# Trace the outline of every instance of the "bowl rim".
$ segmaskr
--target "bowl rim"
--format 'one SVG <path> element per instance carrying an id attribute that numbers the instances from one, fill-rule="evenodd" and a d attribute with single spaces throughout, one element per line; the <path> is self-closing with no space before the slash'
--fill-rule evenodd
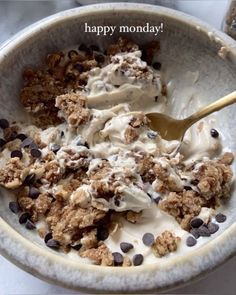
<path id="1" fill-rule="evenodd" d="M 160 268 L 157 263 L 135 267 L 131 269 L 127 267 L 119 268 L 111 268 L 80 263 L 56 254 L 55 252 L 36 244 L 25 238 L 0 217 L 0 253 L 14 264 L 37 277 L 58 285 L 75 290 L 86 291 L 107 292 L 112 293 L 119 292 L 126 293 L 134 291 L 139 293 L 145 291 L 162 291 L 179 286 L 193 278 L 197 278 L 208 272 L 222 263 L 231 257 L 236 253 L 236 221 L 231 225 L 221 234 L 213 240 L 210 241 L 204 246 L 192 251 L 183 257 L 176 257 L 170 260 L 163 261 Z M 0 63 L 14 50 L 23 43 L 43 30 L 47 30 L 67 20 L 73 19 L 82 16 L 87 16 L 97 14 L 117 12 L 141 12 L 172 18 L 193 28 L 199 27 L 204 34 L 211 32 L 218 40 L 222 46 L 226 46 L 236 57 L 236 43 L 232 38 L 208 25 L 204 22 L 184 13 L 168 8 L 146 4 L 136 3 L 104 3 L 75 8 L 60 12 L 45 18 L 27 27 L 2 44 L 0 47 Z M 206 261 L 200 270 L 194 270 L 192 274 L 186 273 L 184 270 L 189 263 L 191 255 L 191 263 L 198 263 L 210 250 L 213 254 L 207 263 L 211 265 L 206 267 Z M 70 270 L 76 278 L 76 282 L 64 278 L 58 271 L 58 265 L 63 269 Z M 127 280 L 124 280 L 118 283 L 118 279 L 123 279 L 127 275 L 132 276 L 132 280 L 136 280 L 136 285 L 129 288 Z M 181 277 L 177 275 L 177 271 L 174 272 L 174 278 L 169 284 L 168 279 L 168 272 L 174 267 L 181 273 Z M 225 244 L 230 245 L 230 251 L 222 251 Z M 109 280 L 111 277 L 116 282 L 110 289 Z M 44 259 L 47 271 L 42 266 L 39 257 Z M 149 273 L 149 287 L 143 283 L 147 278 L 147 273 Z M 21 257 L 11 249 L 21 249 Z M 7 247 L 8 243 L 15 245 L 9 250 Z M 193 259 L 194 253 L 198 255 Z M 97 282 L 103 283 L 99 286 Z"/>

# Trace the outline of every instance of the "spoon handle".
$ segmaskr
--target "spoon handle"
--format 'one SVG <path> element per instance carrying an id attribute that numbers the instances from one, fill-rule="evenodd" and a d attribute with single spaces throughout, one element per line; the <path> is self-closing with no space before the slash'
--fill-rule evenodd
<path id="1" fill-rule="evenodd" d="M 217 111 L 223 108 L 236 102 L 236 91 L 233 92 L 223 97 L 216 101 L 205 107 L 204 107 L 189 117 L 185 119 L 186 122 L 188 126 L 189 127 L 196 122 L 212 113 Z"/>

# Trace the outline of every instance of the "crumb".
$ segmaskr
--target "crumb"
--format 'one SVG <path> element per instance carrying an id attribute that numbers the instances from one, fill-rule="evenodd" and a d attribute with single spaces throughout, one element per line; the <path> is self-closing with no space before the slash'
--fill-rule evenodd
<path id="1" fill-rule="evenodd" d="M 86 99 L 83 95 L 75 93 L 69 93 L 67 94 L 61 95 L 56 97 L 56 102 L 55 106 L 58 107 L 60 116 L 64 117 L 68 123 L 70 127 L 77 127 L 82 124 L 86 123 L 89 119 L 90 117 L 90 113 L 89 109 L 86 108 Z"/>
<path id="2" fill-rule="evenodd" d="M 105 244 L 103 244 L 98 247 L 99 248 L 94 248 L 86 250 L 80 254 L 82 256 L 80 257 L 85 257 L 90 259 L 94 261 L 97 265 L 110 266 L 114 265 L 113 264 L 113 256 L 111 252 Z"/>
<path id="3" fill-rule="evenodd" d="M 161 257 L 165 256 L 171 252 L 175 252 L 181 239 L 178 237 L 177 237 L 172 233 L 168 231 L 164 231 L 161 235 L 157 237 L 152 247 L 153 252 L 157 257 Z"/>

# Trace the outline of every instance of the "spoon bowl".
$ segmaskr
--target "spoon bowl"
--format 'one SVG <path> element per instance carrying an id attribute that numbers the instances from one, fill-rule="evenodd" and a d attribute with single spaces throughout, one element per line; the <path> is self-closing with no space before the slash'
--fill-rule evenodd
<path id="1" fill-rule="evenodd" d="M 208 105 L 204 107 L 189 117 L 181 120 L 175 119 L 171 117 L 161 113 L 150 113 L 146 114 L 146 115 L 150 121 L 150 125 L 151 129 L 157 131 L 162 138 L 169 141 L 173 140 L 177 140 L 182 141 L 185 133 L 189 127 L 190 127 L 198 121 L 214 112 L 218 111 L 225 107 L 230 105 L 236 102 L 236 91 L 231 93 Z"/>

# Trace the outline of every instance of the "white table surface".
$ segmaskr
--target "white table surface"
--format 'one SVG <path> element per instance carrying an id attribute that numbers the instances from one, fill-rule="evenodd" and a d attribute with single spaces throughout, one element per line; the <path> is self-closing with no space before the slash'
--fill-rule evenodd
<path id="1" fill-rule="evenodd" d="M 4 41 L 18 31 L 28 25 L 44 17 L 59 11 L 75 7 L 78 5 L 75 1 L 68 0 L 50 1 L 0 1 L 0 43 Z M 0 256 L 0 295 L 5 294 L 83 294 L 75 292 L 46 283 L 21 270 L 9 262 L 4 258 Z M 204 278 L 187 286 L 170 291 L 174 294 L 209 294 L 236 295 L 236 257 L 235 257 Z M 175 8 L 198 17 L 210 23 L 216 27 L 221 28 L 222 21 L 225 13 L 228 1 L 226 0 L 217 0 L 213 1 L 203 0 L 199 1 L 193 0 L 178 0 L 167 2 L 172 2 Z"/>

